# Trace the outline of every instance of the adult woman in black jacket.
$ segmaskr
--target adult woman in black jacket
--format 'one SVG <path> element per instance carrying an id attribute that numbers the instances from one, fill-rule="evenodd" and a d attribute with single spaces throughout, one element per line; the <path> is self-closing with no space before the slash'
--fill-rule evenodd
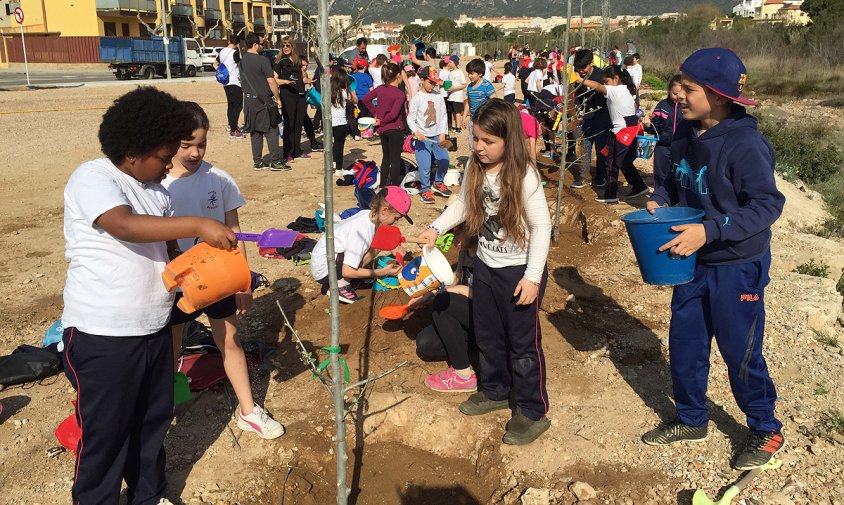
<path id="1" fill-rule="evenodd" d="M 288 37 L 283 37 L 281 49 L 274 66 L 277 81 L 279 85 L 279 92 L 282 105 L 282 114 L 284 122 L 283 141 L 283 155 L 288 163 L 298 157 L 302 157 L 301 142 L 301 135 L 307 107 L 305 88 L 300 60 L 294 49 L 292 40 Z"/>

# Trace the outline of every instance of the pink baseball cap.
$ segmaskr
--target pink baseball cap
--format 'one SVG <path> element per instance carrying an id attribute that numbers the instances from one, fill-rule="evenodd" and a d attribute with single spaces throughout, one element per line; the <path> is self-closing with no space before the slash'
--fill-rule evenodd
<path id="1" fill-rule="evenodd" d="M 412 225 L 413 223 L 412 219 L 407 215 L 411 207 L 411 199 L 407 192 L 402 188 L 398 186 L 386 186 L 382 189 L 386 190 L 385 200 L 400 214 Z"/>

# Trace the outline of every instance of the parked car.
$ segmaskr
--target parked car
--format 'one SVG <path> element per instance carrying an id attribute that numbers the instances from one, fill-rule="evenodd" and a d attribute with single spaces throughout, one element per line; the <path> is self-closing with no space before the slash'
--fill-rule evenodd
<path id="1" fill-rule="evenodd" d="M 202 66 L 204 70 L 209 71 L 214 69 L 213 65 L 217 58 L 221 49 L 223 49 L 219 47 L 201 47 L 202 61 Z"/>

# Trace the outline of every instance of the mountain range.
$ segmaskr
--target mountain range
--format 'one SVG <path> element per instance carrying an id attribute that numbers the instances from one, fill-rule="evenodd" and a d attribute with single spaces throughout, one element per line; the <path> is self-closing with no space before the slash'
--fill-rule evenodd
<path id="1" fill-rule="evenodd" d="M 462 14 L 472 17 L 507 17 L 528 16 L 535 17 L 566 16 L 566 0 L 395 0 L 377 0 L 365 17 L 368 22 L 385 20 L 403 23 L 408 23 L 417 18 L 425 20 L 445 16 L 456 20 Z M 689 6 L 697 4 L 712 4 L 727 13 L 739 0 L 638 0 L 627 2 L 614 1 L 610 3 L 610 15 L 614 17 L 621 15 L 655 15 L 666 12 L 677 12 Z M 330 14 L 352 14 L 369 5 L 369 0 L 343 0 L 334 4 Z M 584 16 L 596 15 L 600 14 L 600 0 L 585 0 L 583 4 Z M 316 0 L 307 0 L 302 4 L 315 14 L 317 10 Z M 572 0 L 572 16 L 580 14 L 580 0 Z"/>

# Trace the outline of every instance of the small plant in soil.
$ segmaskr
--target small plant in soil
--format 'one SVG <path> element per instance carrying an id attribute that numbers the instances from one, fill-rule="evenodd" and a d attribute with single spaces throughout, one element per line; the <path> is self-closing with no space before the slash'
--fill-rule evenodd
<path id="1" fill-rule="evenodd" d="M 837 283 L 836 288 L 837 292 L 843 296 L 844 296 L 844 272 L 842 272 L 842 274 Z"/>
<path id="2" fill-rule="evenodd" d="M 830 266 L 823 262 L 816 263 L 813 257 L 808 263 L 804 263 L 797 266 L 795 271 L 800 274 L 824 278 L 829 278 Z"/>
<path id="3" fill-rule="evenodd" d="M 815 338 L 820 344 L 824 346 L 829 347 L 839 348 L 841 344 L 836 336 L 826 334 L 816 330 L 812 330 L 815 334 Z"/>
<path id="4" fill-rule="evenodd" d="M 828 385 L 824 382 L 821 382 L 816 385 L 814 392 L 815 396 L 823 396 L 828 394 L 829 393 L 829 389 Z"/>
<path id="5" fill-rule="evenodd" d="M 844 434 L 844 413 L 837 410 L 833 409 L 826 414 L 823 423 L 824 427 L 830 432 L 834 432 L 833 431 Z"/>

